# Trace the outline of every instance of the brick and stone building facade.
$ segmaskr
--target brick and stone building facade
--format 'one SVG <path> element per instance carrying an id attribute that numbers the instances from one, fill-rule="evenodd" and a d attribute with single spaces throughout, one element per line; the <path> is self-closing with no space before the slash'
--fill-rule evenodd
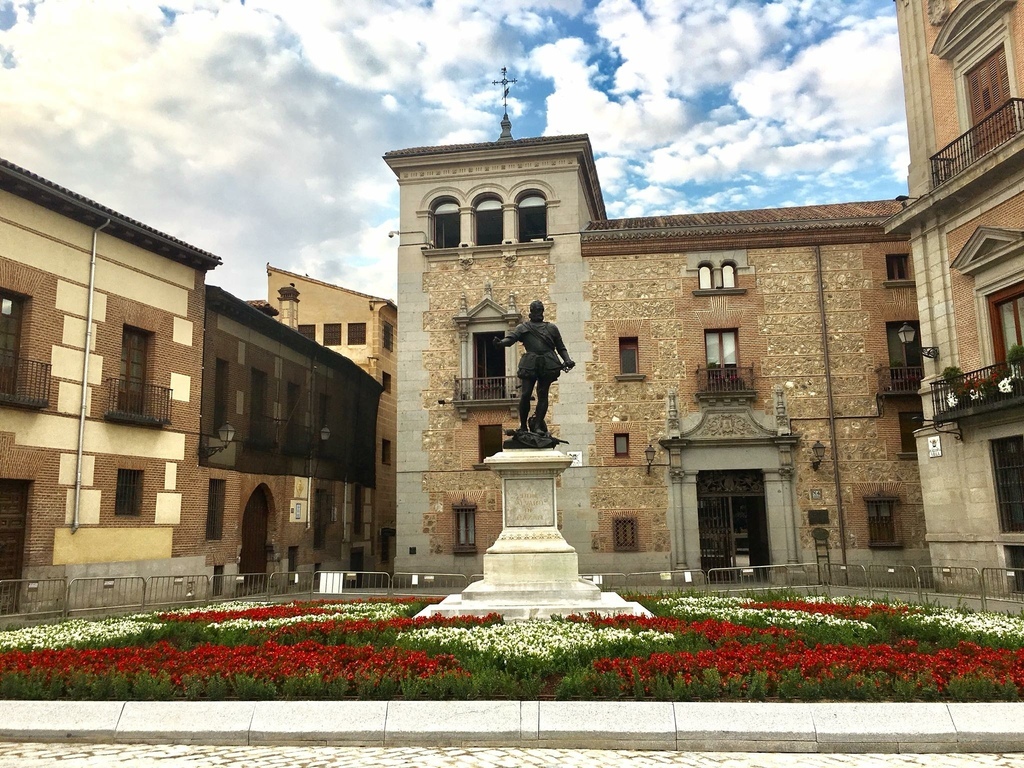
<path id="1" fill-rule="evenodd" d="M 369 502 L 362 490 L 375 487 L 375 425 L 381 385 L 352 361 L 305 338 L 230 294 L 205 284 L 206 272 L 220 264 L 220 258 L 155 230 L 0 159 L 0 579 L 253 574 L 348 567 L 343 542 Z M 12 591 L 0 594 L 0 613 L 9 609 Z"/>
<path id="2" fill-rule="evenodd" d="M 397 415 L 397 307 L 393 301 L 365 294 L 284 270 L 267 264 L 268 301 L 280 309 L 278 319 L 304 335 L 355 362 L 382 386 L 376 426 L 376 445 L 370 448 L 376 456 L 376 486 L 364 490 L 367 509 L 363 525 L 351 531 L 352 536 L 345 541 L 345 567 L 353 570 L 392 571 L 395 550 Z"/>
<path id="3" fill-rule="evenodd" d="M 815 558 L 812 529 L 827 531 L 834 563 L 921 562 L 927 559 L 913 430 L 920 426 L 920 349 L 916 342 L 904 346 L 896 332 L 906 324 L 916 329 L 917 307 L 906 239 L 884 231 L 884 222 L 902 207 L 895 201 L 608 221 L 587 136 L 553 137 L 391 151 L 384 158 L 398 178 L 401 204 L 399 262 L 400 378 L 405 396 L 399 406 L 398 568 L 479 573 L 482 554 L 501 530 L 500 487 L 482 459 L 500 449 L 503 428 L 516 426 L 518 348 L 495 349 L 492 339 L 521 321 L 531 300 L 541 299 L 578 366 L 553 385 L 549 426 L 578 460 L 561 478 L 558 499 L 562 532 L 578 552 L 583 571 L 626 572 L 802 562 Z"/>
<path id="4" fill-rule="evenodd" d="M 904 0 L 896 2 L 910 139 L 909 201 L 887 226 L 889 232 L 910 237 L 923 342 L 935 354 L 925 365 L 924 406 L 927 426 L 918 435 L 928 545 L 935 565 L 1024 567 L 1024 383 L 1015 360 L 1024 337 L 1024 227 L 1024 104 L 1018 72 L 1024 62 L 1024 11 L 1016 0 Z"/>

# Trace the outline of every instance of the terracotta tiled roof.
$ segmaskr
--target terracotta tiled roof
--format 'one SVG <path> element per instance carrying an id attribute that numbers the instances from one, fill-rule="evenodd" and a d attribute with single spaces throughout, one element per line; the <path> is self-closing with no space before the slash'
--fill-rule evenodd
<path id="1" fill-rule="evenodd" d="M 279 311 L 268 302 L 261 299 L 257 299 L 253 300 L 249 300 L 245 303 L 259 310 L 270 317 L 274 317 L 280 314 Z"/>
<path id="2" fill-rule="evenodd" d="M 629 230 L 677 229 L 690 228 L 696 229 L 741 226 L 746 228 L 761 225 L 820 226 L 845 220 L 861 222 L 872 219 L 885 219 L 902 210 L 902 202 L 897 200 L 873 201 L 747 210 L 615 219 L 592 222 L 586 232 Z"/>
<path id="3" fill-rule="evenodd" d="M 432 155 L 469 151 L 486 150 L 498 150 L 516 147 L 525 147 L 590 140 L 586 133 L 573 135 L 548 136 L 514 139 L 510 141 L 500 141 L 453 145 L 418 147 L 390 151 L 384 154 L 384 159 L 393 158 Z"/>
<path id="4" fill-rule="evenodd" d="M 44 178 L 0 157 L 0 188 L 25 199 L 92 227 L 97 227 L 109 218 L 110 224 L 103 230 L 108 234 L 145 249 L 204 270 L 212 269 L 222 263 L 221 258 L 128 217 Z"/>

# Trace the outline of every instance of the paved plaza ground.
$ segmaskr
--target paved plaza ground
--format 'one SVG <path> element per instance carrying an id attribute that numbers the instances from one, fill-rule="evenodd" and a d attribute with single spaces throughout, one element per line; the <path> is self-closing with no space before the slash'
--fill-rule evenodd
<path id="1" fill-rule="evenodd" d="M 671 766 L 702 768 L 1024 768 L 1024 754 L 827 754 L 711 753 L 656 751 L 486 748 L 362 748 L 340 747 L 229 747 L 185 745 L 117 745 L 0 743 L 0 768 L 34 768 L 53 765 L 62 768 L 104 768 L 108 765 L 123 768 L 196 768 L 210 766 L 229 768 L 502 768 L 644 768 Z"/>

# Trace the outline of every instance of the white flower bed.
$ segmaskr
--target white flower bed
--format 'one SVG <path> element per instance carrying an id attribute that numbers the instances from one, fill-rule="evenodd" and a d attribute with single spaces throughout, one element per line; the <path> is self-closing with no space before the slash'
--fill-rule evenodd
<path id="1" fill-rule="evenodd" d="M 660 599 L 657 603 L 666 608 L 676 617 L 695 620 L 707 618 L 732 622 L 736 624 L 760 626 L 769 625 L 789 629 L 799 629 L 811 626 L 827 626 L 851 628 L 869 634 L 878 632 L 874 626 L 866 622 L 829 615 L 786 609 L 747 608 L 743 606 L 755 602 L 747 598 L 706 596 L 702 597 L 677 597 Z"/>
<path id="2" fill-rule="evenodd" d="M 561 655 L 592 649 L 609 643 L 634 640 L 644 643 L 669 643 L 675 638 L 671 634 L 650 630 L 636 632 L 612 627 L 595 627 L 587 624 L 559 621 L 542 621 L 538 620 L 481 627 L 430 627 L 399 633 L 399 640 L 408 639 L 415 643 L 432 641 L 453 650 L 463 648 L 469 650 L 494 653 L 505 658 L 549 660 Z"/>
<path id="3" fill-rule="evenodd" d="M 157 628 L 163 625 L 150 621 L 140 620 L 139 617 L 119 617 L 97 621 L 85 619 L 74 619 L 51 625 L 41 625 L 0 632 L 0 651 L 18 649 L 22 650 L 53 649 L 76 646 L 97 642 L 109 643 L 136 637 L 146 630 Z"/>
<path id="4" fill-rule="evenodd" d="M 217 623 L 211 623 L 207 626 L 213 629 L 230 629 L 241 628 L 246 629 L 276 627 L 297 623 L 320 622 L 360 619 L 385 621 L 404 615 L 404 607 L 389 603 L 345 603 L 319 606 L 318 609 L 331 611 L 329 613 L 273 618 L 258 620 L 244 618 L 232 619 Z"/>
<path id="5" fill-rule="evenodd" d="M 1013 616 L 991 613 L 962 613 L 950 610 L 940 612 L 915 616 L 915 621 L 927 625 L 936 625 L 967 634 L 969 639 L 987 639 L 997 641 L 1008 641 L 1024 644 L 1024 616 L 1019 615 Z"/>

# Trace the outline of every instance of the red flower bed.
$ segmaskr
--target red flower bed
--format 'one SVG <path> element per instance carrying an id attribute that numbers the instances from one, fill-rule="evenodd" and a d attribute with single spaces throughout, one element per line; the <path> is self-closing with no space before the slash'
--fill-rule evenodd
<path id="1" fill-rule="evenodd" d="M 326 646 L 312 641 L 285 646 L 270 642 L 261 645 L 228 647 L 206 644 L 187 650 L 178 649 L 164 641 L 148 647 L 111 648 L 97 650 L 63 649 L 56 650 L 12 651 L 0 654 L 0 675 L 45 672 L 49 678 L 80 674 L 101 676 L 116 673 L 130 677 L 141 673 L 168 676 L 173 685 L 180 686 L 186 676 L 199 677 L 246 675 L 255 679 L 278 683 L 294 677 L 317 675 L 328 681 L 343 678 L 350 680 L 388 677 L 394 679 L 413 677 L 424 679 L 460 669 L 458 661 L 451 655 L 430 656 L 420 651 L 409 651 L 392 648 L 375 649 L 371 646 Z"/>
<path id="2" fill-rule="evenodd" d="M 1024 691 L 1024 651 L 987 648 L 964 642 L 953 648 L 940 649 L 930 653 L 918 652 L 916 642 L 906 641 L 893 646 L 887 645 L 857 646 L 825 645 L 809 648 L 801 641 L 797 640 L 780 647 L 741 644 L 732 640 L 717 648 L 700 652 L 654 653 L 647 657 L 599 659 L 592 664 L 596 673 L 609 673 L 622 679 L 622 692 L 633 692 L 638 681 L 649 696 L 655 680 L 693 682 L 707 669 L 716 669 L 724 684 L 733 678 L 745 678 L 755 673 L 765 673 L 768 691 L 774 690 L 784 672 L 796 669 L 805 680 L 824 681 L 859 675 L 868 676 L 880 673 L 893 680 L 911 680 L 924 673 L 932 680 L 938 693 L 943 693 L 953 678 L 974 677 L 986 679 L 997 685 L 1012 684 L 1019 691 Z"/>

